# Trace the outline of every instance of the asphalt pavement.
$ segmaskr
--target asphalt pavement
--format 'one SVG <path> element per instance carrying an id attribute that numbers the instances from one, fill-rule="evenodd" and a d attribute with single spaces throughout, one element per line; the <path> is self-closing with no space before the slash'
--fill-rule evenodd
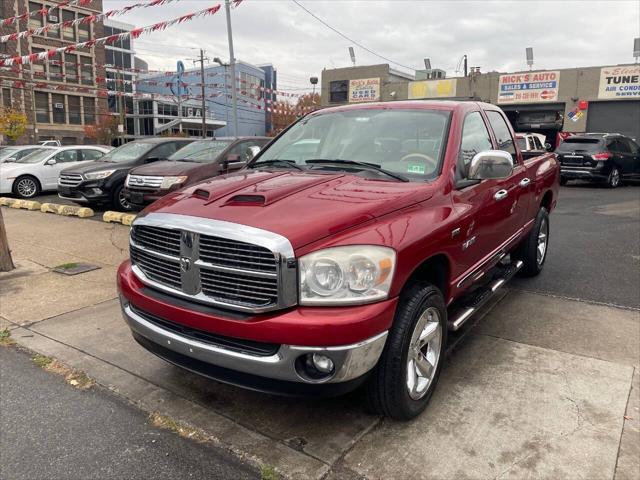
<path id="1" fill-rule="evenodd" d="M 550 241 L 547 260 L 542 273 L 536 278 L 515 278 L 508 287 L 513 288 L 620 306 L 640 308 L 640 292 L 638 288 L 640 281 L 640 184 L 625 184 L 614 190 L 582 182 L 572 182 L 561 188 L 556 211 L 552 213 L 550 223 Z"/>
<path id="2" fill-rule="evenodd" d="M 145 413 L 98 387 L 80 391 L 66 384 L 61 376 L 49 373 L 34 365 L 27 354 L 14 348 L 0 347 L 0 387 L 0 478 L 4 480 L 107 479 L 243 479 L 260 478 L 259 474 L 227 452 L 209 445 L 185 439 L 170 431 L 156 428 L 150 424 Z"/>

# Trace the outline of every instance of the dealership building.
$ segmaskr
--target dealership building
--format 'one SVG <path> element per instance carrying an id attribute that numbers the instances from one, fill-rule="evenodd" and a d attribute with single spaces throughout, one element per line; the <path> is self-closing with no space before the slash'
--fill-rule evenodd
<path id="1" fill-rule="evenodd" d="M 640 140 L 640 65 L 632 64 L 585 67 L 551 70 L 538 70 L 507 73 L 496 72 L 482 73 L 475 69 L 465 77 L 446 78 L 443 71 L 417 71 L 415 77 L 395 72 L 387 64 L 322 70 L 321 101 L 322 106 L 379 101 L 423 99 L 474 100 L 496 104 L 505 111 L 516 131 L 543 133 L 553 145 L 561 134 L 592 132 L 617 132 Z"/>

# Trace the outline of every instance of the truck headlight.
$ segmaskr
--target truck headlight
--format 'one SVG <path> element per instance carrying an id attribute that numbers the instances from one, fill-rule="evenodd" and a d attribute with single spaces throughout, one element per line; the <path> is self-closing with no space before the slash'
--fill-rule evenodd
<path id="1" fill-rule="evenodd" d="M 94 180 L 103 179 L 108 177 L 112 175 L 116 170 L 103 170 L 105 171 L 101 171 L 89 173 L 84 174 L 84 177 L 88 180 Z"/>
<path id="2" fill-rule="evenodd" d="M 161 186 L 162 189 L 167 189 L 176 184 L 180 184 L 184 182 L 189 177 L 185 176 L 165 176 L 163 179 Z"/>
<path id="3" fill-rule="evenodd" d="M 373 302 L 387 298 L 392 281 L 396 260 L 395 250 L 387 247 L 368 245 L 333 247 L 308 254 L 299 259 L 300 271 L 300 305 L 349 305 Z"/>

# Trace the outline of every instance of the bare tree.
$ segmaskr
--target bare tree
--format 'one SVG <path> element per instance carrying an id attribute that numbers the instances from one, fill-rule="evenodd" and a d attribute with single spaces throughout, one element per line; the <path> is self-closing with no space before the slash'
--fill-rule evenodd
<path id="1" fill-rule="evenodd" d="M 0 207 L 0 272 L 5 272 L 10 271 L 15 268 L 12 260 L 11 253 L 8 243 L 4 221 L 2 213 L 2 209 Z"/>

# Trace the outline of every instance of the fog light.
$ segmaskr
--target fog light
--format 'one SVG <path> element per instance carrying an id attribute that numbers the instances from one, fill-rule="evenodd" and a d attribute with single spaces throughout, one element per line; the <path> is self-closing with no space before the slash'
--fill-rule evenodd
<path id="1" fill-rule="evenodd" d="M 92 191 L 94 195 L 98 195 L 102 194 L 102 189 L 98 188 L 92 188 Z"/>
<path id="2" fill-rule="evenodd" d="M 334 368 L 334 364 L 332 360 L 328 357 L 322 354 L 314 353 L 311 358 L 312 358 L 312 362 L 314 366 L 319 372 L 323 373 L 327 373 L 327 374 L 332 372 Z"/>

